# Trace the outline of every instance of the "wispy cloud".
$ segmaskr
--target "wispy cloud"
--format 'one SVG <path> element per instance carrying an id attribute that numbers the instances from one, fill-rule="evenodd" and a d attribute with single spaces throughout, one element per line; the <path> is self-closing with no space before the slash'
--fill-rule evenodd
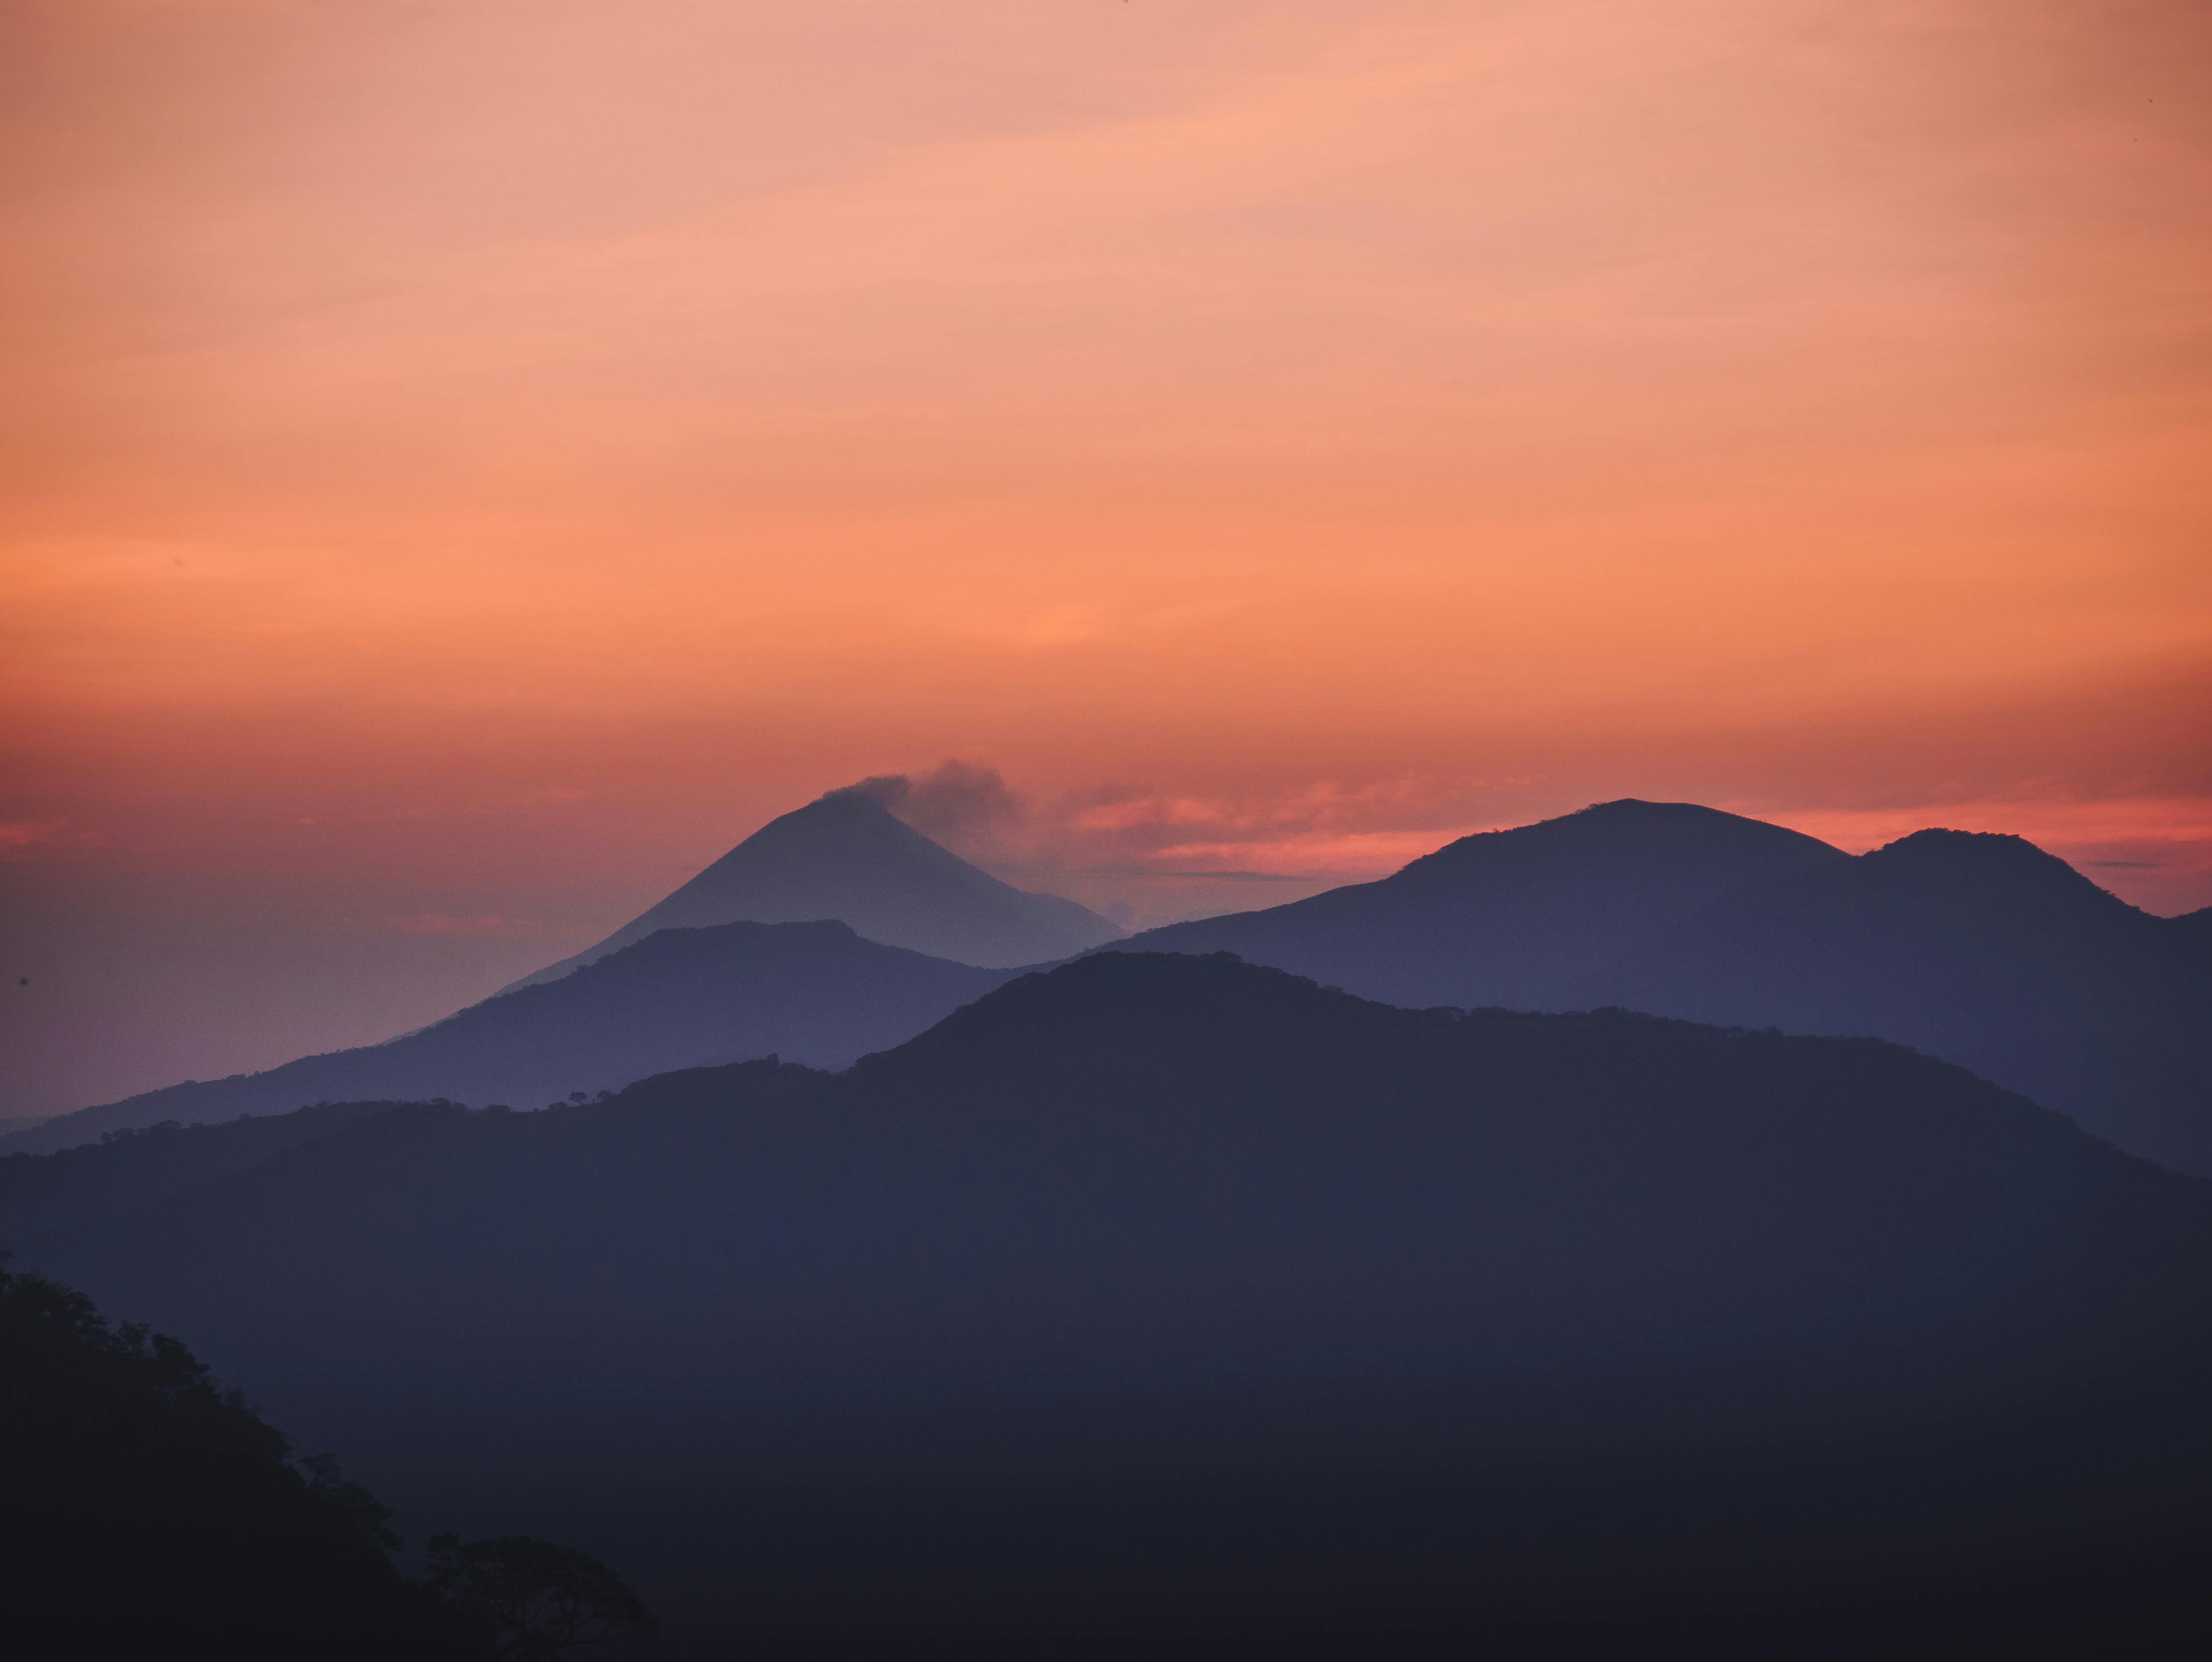
<path id="1" fill-rule="evenodd" d="M 1462 836 L 1519 825 L 1579 807 L 1532 776 L 1409 775 L 1354 784 L 1323 779 L 1286 788 L 1187 793 L 1112 783 L 1041 796 L 1020 790 L 981 761 L 949 761 L 923 774 L 877 776 L 859 785 L 935 840 L 1017 883 L 1070 894 L 1103 910 L 1118 904 L 1148 922 L 1198 912 L 1269 904 L 1339 884 L 1376 880 Z M 1932 826 L 2020 835 L 2122 890 L 2135 903 L 2161 912 L 2187 910 L 2212 878 L 2212 798 L 2176 795 L 2076 800 L 2028 786 L 2008 794 L 1836 807 L 1735 798 L 1715 806 L 1802 831 L 1856 854 Z"/>
<path id="2" fill-rule="evenodd" d="M 64 817 L 36 820 L 0 822 L 0 861 L 28 859 L 67 848 L 94 848 L 106 846 L 108 840 L 99 833 L 77 825 Z"/>
<path id="3" fill-rule="evenodd" d="M 1326 780 L 1284 789 L 1187 794 L 1111 783 L 1039 797 L 1015 788 L 992 766 L 975 761 L 949 761 L 921 774 L 879 776 L 855 785 L 933 839 L 1017 883 L 1054 890 L 1149 922 L 1201 911 L 1270 904 L 1342 883 L 1378 878 L 1462 835 L 1510 822 L 1478 812 L 1481 797 L 1527 782 L 1403 777 L 1353 786 Z"/>

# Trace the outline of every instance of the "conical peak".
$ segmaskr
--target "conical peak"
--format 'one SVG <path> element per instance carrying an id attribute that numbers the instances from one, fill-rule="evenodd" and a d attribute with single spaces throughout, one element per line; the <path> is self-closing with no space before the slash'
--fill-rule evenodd
<path id="1" fill-rule="evenodd" d="M 803 807 L 769 822 L 770 826 L 786 825 L 904 825 L 877 796 L 858 785 L 831 790 Z"/>
<path id="2" fill-rule="evenodd" d="M 860 819 L 896 819 L 878 793 L 866 782 L 830 789 L 803 807 L 782 817 L 792 819 L 802 815 Z"/>
<path id="3" fill-rule="evenodd" d="M 1007 966 L 1060 959 L 1119 935 L 1114 925 L 1068 899 L 1022 892 L 969 863 L 897 818 L 866 782 L 832 791 L 766 824 L 658 904 L 592 948 L 530 979 L 550 979 L 664 928 L 712 927 L 731 922 L 789 923 L 836 918 L 867 940 L 965 964 Z"/>
<path id="4" fill-rule="evenodd" d="M 726 861 L 766 854 L 774 849 L 817 847 L 896 849 L 945 864 L 965 863 L 898 819 L 874 795 L 858 785 L 832 790 L 803 807 L 774 819 L 722 857 Z"/>

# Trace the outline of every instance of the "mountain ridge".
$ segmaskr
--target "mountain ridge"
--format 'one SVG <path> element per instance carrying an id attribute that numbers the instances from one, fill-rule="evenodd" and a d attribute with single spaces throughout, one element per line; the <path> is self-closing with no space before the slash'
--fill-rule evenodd
<path id="1" fill-rule="evenodd" d="M 1015 969 L 1061 959 L 1121 934 L 1117 927 L 1067 899 L 1013 889 L 904 824 L 862 786 L 836 790 L 778 818 L 598 945 L 504 987 L 488 999 L 382 1044 L 302 1057 L 258 1072 L 210 1081 L 190 1081 L 0 1130 L 0 1150 L 46 1151 L 134 1124 L 279 1111 L 337 1097 L 443 1096 L 471 1100 L 514 1099 L 530 1107 L 551 1094 L 620 1087 L 653 1072 L 778 1050 L 834 1065 L 910 1036 L 951 1008 L 938 996 L 908 997 L 916 977 L 980 993 Z M 588 997 L 572 997 L 561 1031 L 518 1035 L 508 1055 L 464 1055 L 453 1042 L 457 1031 L 487 1035 L 518 1008 L 498 1001 L 562 981 L 672 931 L 711 930 L 734 925 L 799 930 L 823 925 L 843 934 L 816 938 L 850 959 L 842 979 L 817 963 L 804 970 L 820 1008 L 803 1011 L 791 995 L 796 984 L 747 972 L 727 952 L 698 959 L 704 988 L 665 987 L 659 1008 L 637 1006 L 637 993 L 600 977 L 586 987 L 612 1001 L 594 1010 Z M 740 934 L 719 938 L 774 957 L 802 938 Z M 702 1001 L 716 986 L 734 998 L 739 984 L 761 1016 Z M 945 966 L 927 972 L 915 961 L 896 974 L 864 945 Z M 686 1032 L 669 1018 L 674 1009 L 689 1010 L 696 1025 Z M 605 1053 L 587 1055 L 580 1038 L 596 1033 Z M 555 1057 L 566 1058 L 567 1083 L 549 1072 Z M 647 1028 L 659 1036 L 650 1046 L 635 1041 Z M 440 1071 L 412 1064 L 441 1056 Z"/>
<path id="2" fill-rule="evenodd" d="M 1643 950 L 1595 971 L 1575 990 L 1588 1002 L 1613 1002 L 1685 1019 L 1784 1026 L 1795 1032 L 1875 1034 L 1943 1056 L 2072 1117 L 2091 1131 L 2181 1172 L 2212 1176 L 2212 963 L 2192 947 L 2185 922 L 2144 914 L 2023 837 L 1930 828 L 1899 839 L 1849 861 L 1723 896 Z"/>
<path id="3" fill-rule="evenodd" d="M 1272 908 L 1161 927 L 1093 950 L 1229 951 L 1368 996 L 1417 1008 L 1426 1004 L 1522 1008 L 1550 1008 L 1550 995 L 1594 957 L 1617 953 L 1732 889 L 1813 863 L 1850 857 L 1804 834 L 1698 805 L 1622 799 L 1528 825 L 1463 837 L 1383 878 Z M 1357 938 L 1340 946 L 1328 938 L 1332 929 Z"/>
<path id="4" fill-rule="evenodd" d="M 172 1119 L 185 1123 L 288 1111 L 320 1100 L 443 1098 L 532 1107 L 574 1093 L 619 1088 L 650 1074 L 775 1053 L 816 1064 L 842 1066 L 865 1052 L 896 1044 L 1016 973 L 957 964 L 865 940 L 842 922 L 735 924 L 661 930 L 556 981 L 504 992 L 386 1044 L 306 1057 L 258 1074 L 179 1084 L 55 1118 L 0 1140 L 0 1153 L 52 1153 L 113 1131 Z"/>
<path id="5" fill-rule="evenodd" d="M 1152 930 L 1099 950 L 1226 950 L 1393 1002 L 1567 1011 L 1611 1005 L 1712 1023 L 1893 1039 L 1958 1062 L 2074 1117 L 2092 1131 L 2184 1172 L 2212 1175 L 2212 966 L 2203 914 L 2165 920 L 2138 910 L 2026 838 L 1927 829 L 1856 857 L 1790 831 L 1692 805 L 1627 801 L 1455 843 L 1385 879 L 1273 909 Z"/>

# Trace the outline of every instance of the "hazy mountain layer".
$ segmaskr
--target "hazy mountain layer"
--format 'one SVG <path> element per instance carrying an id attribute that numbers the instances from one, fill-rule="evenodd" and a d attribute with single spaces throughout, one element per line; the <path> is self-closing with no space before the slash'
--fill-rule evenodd
<path id="1" fill-rule="evenodd" d="M 2060 1629 L 2188 1604 L 2203 1588 L 2212 1196 L 1960 1069 L 1875 1041 L 1732 1032 L 1617 1013 L 1408 1012 L 1221 959 L 1104 953 L 1017 981 L 839 1077 L 757 1062 L 641 1082 L 611 1102 L 532 1116 L 416 1107 L 328 1117 L 314 1135 L 246 1158 L 192 1154 L 204 1176 L 155 1194 L 149 1173 L 255 1125 L 158 1132 L 50 1160 L 0 1160 L 0 1238 L 130 1315 L 189 1330 L 217 1367 L 389 1498 L 576 1541 L 714 1646 L 777 1640 L 776 1654 L 878 1654 L 887 1635 L 1003 1642 L 1469 1625 L 1605 1654 L 1697 1628 L 1702 1654 L 1894 1654 L 1867 1627 Z"/>
<path id="2" fill-rule="evenodd" d="M 966 964 L 1005 968 L 1057 960 L 1120 936 L 1116 926 L 1069 899 L 1019 891 L 980 870 L 907 825 L 865 793 L 847 788 L 771 822 L 652 908 L 592 947 L 514 984 L 518 987 L 552 980 L 664 928 L 712 926 L 738 921 L 793 922 L 834 918 L 867 939 Z"/>
<path id="3" fill-rule="evenodd" d="M 1793 1032 L 1887 1038 L 1957 1062 L 2072 1116 L 2099 1135 L 2183 1171 L 2212 1175 L 2212 957 L 2203 918 L 2160 919 L 2135 910 L 2021 838 L 1929 831 L 1856 859 L 1798 834 L 1698 807 L 1620 801 L 1527 827 L 1465 838 L 1386 879 L 1274 909 L 1152 930 L 1123 944 L 1127 950 L 1229 951 L 1399 1004 L 1564 1010 L 1611 1006 Z"/>
<path id="4" fill-rule="evenodd" d="M 0 1142 L 0 1151 L 45 1152 L 86 1142 L 110 1130 L 175 1120 L 188 1123 L 289 1111 L 313 1102 L 437 1098 L 532 1108 L 577 1091 L 592 1093 L 673 1068 L 773 1055 L 830 1068 L 902 1041 L 1007 978 L 1009 971 L 978 969 L 862 940 L 842 922 L 807 922 L 665 930 L 556 982 L 504 993 L 425 1029 L 383 1044 L 304 1058 L 262 1073 L 172 1087 L 54 1119 Z"/>
<path id="5" fill-rule="evenodd" d="M 2021 837 L 1928 830 L 1851 861 L 1832 862 L 1727 897 L 1584 983 L 1578 1001 L 1808 1033 L 1875 1034 L 1948 1058 L 2063 1112 L 2130 1151 L 2198 1175 L 2212 1174 L 2212 961 L 2188 920 L 2153 917 L 2120 900 Z"/>

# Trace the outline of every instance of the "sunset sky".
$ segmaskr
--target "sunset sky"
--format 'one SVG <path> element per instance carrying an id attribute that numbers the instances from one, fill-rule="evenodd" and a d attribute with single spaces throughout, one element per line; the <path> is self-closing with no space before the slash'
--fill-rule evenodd
<path id="1" fill-rule="evenodd" d="M 392 1035 L 603 935 L 771 817 L 858 777 L 963 763 L 945 837 L 1008 877 L 1145 922 L 1278 901 L 1386 871 L 1455 836 L 1626 795 L 1711 802 L 1863 849 L 1929 824 L 2021 832 L 2154 912 L 2212 902 L 2212 7 L 2190 0 L 13 0 L 0 8 L 0 899 L 8 909 L 0 1114 L 40 1112 Z"/>

